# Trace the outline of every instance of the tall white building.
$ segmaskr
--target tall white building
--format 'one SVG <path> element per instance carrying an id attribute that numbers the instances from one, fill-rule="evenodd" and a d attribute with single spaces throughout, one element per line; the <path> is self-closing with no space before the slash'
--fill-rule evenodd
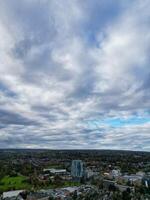
<path id="1" fill-rule="evenodd" d="M 83 172 L 84 174 L 83 167 L 83 162 L 80 160 L 73 160 L 72 163 L 71 169 L 71 173 L 72 177 L 75 177 L 79 178 L 83 177 Z"/>

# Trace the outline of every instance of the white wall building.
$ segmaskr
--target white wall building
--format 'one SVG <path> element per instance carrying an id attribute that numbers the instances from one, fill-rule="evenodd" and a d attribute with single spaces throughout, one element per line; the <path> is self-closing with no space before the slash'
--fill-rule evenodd
<path id="1" fill-rule="evenodd" d="M 25 190 L 15 190 L 13 191 L 3 192 L 3 199 L 16 197 L 19 196 L 20 193 L 24 191 Z"/>
<path id="2" fill-rule="evenodd" d="M 62 175 L 67 173 L 66 169 L 58 169 L 51 168 L 47 169 L 44 169 L 43 172 L 48 172 L 52 174 L 58 175 Z"/>

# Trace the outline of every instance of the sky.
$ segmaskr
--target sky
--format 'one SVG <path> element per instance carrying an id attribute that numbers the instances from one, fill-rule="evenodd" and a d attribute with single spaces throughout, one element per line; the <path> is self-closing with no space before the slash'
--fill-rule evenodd
<path id="1" fill-rule="evenodd" d="M 82 0 L 1 0 L 0 3 L 0 148 L 38 148 L 61 149 L 113 149 L 145 151 L 150 151 L 150 11 L 150 0 Z"/>

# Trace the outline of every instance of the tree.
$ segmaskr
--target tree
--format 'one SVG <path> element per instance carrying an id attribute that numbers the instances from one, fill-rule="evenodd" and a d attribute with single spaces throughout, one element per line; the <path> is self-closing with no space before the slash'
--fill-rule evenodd
<path id="1" fill-rule="evenodd" d="M 77 199 L 77 191 L 75 190 L 73 194 L 73 198 L 72 196 L 73 200 L 75 200 Z"/>
<path id="2" fill-rule="evenodd" d="M 54 197 L 52 196 L 50 196 L 48 200 L 54 200 Z"/>
<path id="3" fill-rule="evenodd" d="M 122 195 L 122 199 L 125 200 L 131 200 L 131 196 L 129 192 L 127 191 L 123 191 Z"/>
<path id="4" fill-rule="evenodd" d="M 57 174 L 54 178 L 54 183 L 56 186 L 60 186 L 62 183 L 62 178 L 58 175 Z"/>

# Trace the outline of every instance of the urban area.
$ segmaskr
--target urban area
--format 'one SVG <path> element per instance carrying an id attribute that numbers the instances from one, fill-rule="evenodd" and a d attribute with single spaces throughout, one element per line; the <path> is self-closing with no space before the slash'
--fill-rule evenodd
<path id="1" fill-rule="evenodd" d="M 78 200 L 150 200 L 150 153 L 146 152 L 119 151 L 99 150 L 12 150 L 0 150 L 0 199 L 3 200 Z"/>

